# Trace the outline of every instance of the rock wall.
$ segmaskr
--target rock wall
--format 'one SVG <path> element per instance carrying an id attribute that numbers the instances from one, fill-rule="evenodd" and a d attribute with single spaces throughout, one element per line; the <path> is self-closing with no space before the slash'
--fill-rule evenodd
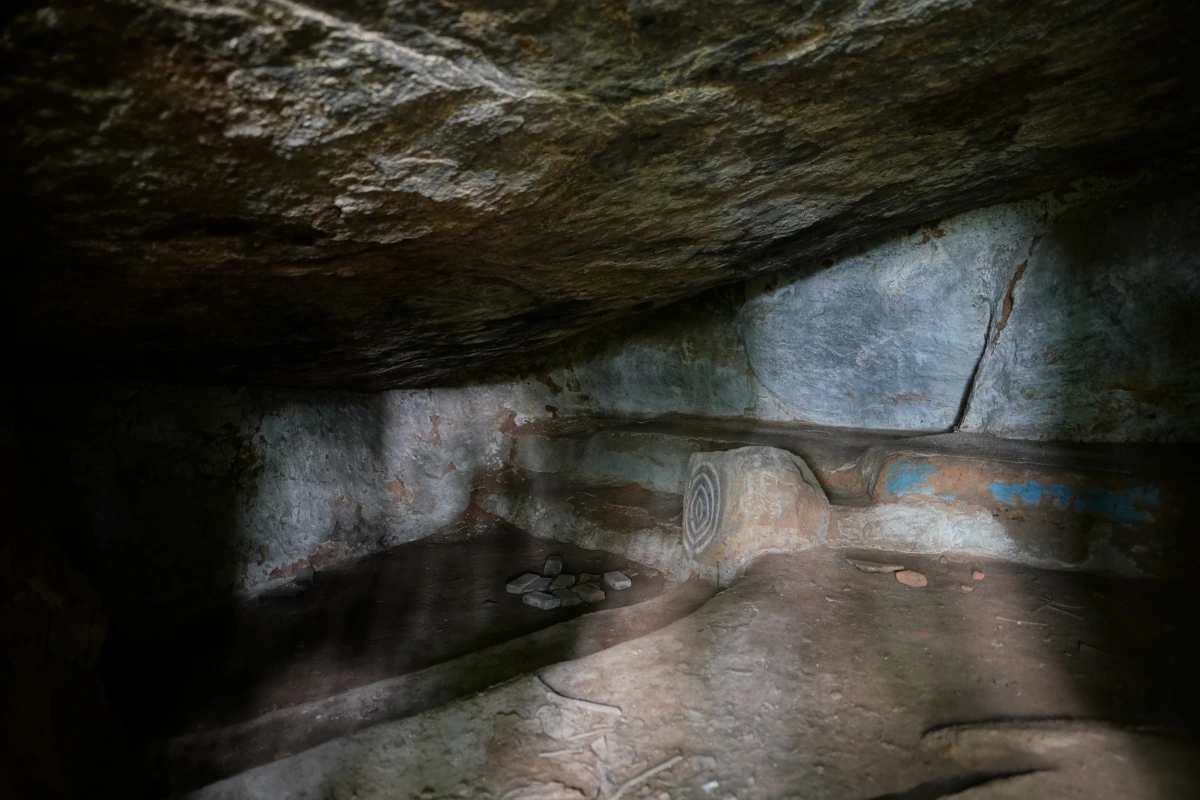
<path id="1" fill-rule="evenodd" d="M 1200 195 L 1190 181 L 1143 177 L 1119 181 L 1089 181 L 1062 191 L 953 216 L 835 258 L 739 286 L 663 312 L 663 323 L 646 325 L 577 351 L 541 376 L 546 385 L 560 390 L 553 402 L 561 413 L 654 416 L 671 414 L 926 432 L 960 429 L 1011 438 L 1083 441 L 1182 441 L 1200 437 L 1200 345 L 1189 330 L 1200 300 Z"/>
<path id="2" fill-rule="evenodd" d="M 122 612 L 143 620 L 211 605 L 236 591 L 292 575 L 304 564 L 318 565 L 425 536 L 460 518 L 482 473 L 499 462 L 508 434 L 531 415 L 523 409 L 521 393 L 513 385 L 369 394 L 166 386 L 53 385 L 33 388 L 21 396 L 22 417 L 27 420 L 25 450 L 32 455 L 42 485 L 56 487 L 56 524 L 80 564 Z M 154 597 L 158 607 L 140 607 L 145 597 Z"/>
<path id="3" fill-rule="evenodd" d="M 1066 191 L 959 215 L 793 272 L 712 293 L 663 313 L 661 320 L 573 346 L 537 373 L 488 385 L 369 393 L 154 386 L 45 385 L 22 394 L 27 444 L 46 485 L 61 487 L 60 524 L 92 562 L 89 573 L 114 600 L 154 595 L 166 609 L 202 604 L 298 570 L 427 535 L 460 518 L 483 477 L 510 459 L 513 430 L 527 422 L 562 416 L 692 416 L 917 432 L 968 430 L 1015 438 L 1090 441 L 1182 441 L 1200 437 L 1200 348 L 1189 326 L 1200 298 L 1200 193 L 1185 182 L 1140 178 L 1122 182 L 1091 182 Z"/>

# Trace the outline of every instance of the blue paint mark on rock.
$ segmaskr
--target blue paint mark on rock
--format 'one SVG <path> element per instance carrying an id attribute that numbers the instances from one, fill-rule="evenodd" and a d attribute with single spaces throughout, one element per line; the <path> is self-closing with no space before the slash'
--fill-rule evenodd
<path id="1" fill-rule="evenodd" d="M 1146 520 L 1146 508 L 1153 509 L 1158 507 L 1159 493 L 1157 487 L 1142 488 L 1138 487 L 1119 495 L 1100 488 L 1091 489 L 1081 494 L 1075 503 L 1077 510 L 1092 511 L 1113 517 L 1122 522 L 1141 523 Z"/>
<path id="2" fill-rule="evenodd" d="M 1006 484 L 998 482 L 991 484 L 989 488 L 996 500 L 1007 505 L 1014 506 L 1018 505 L 1018 499 L 1026 505 L 1035 505 L 1040 501 L 1042 493 L 1040 482 L 1031 481 L 1025 484 Z"/>
<path id="3" fill-rule="evenodd" d="M 899 461 L 889 465 L 885 474 L 885 481 L 882 493 L 882 497 L 899 496 L 916 493 L 927 494 L 934 494 L 934 488 L 930 485 L 930 478 L 939 471 L 928 462 L 911 462 Z"/>
<path id="4" fill-rule="evenodd" d="M 1051 484 L 1043 489 L 1044 493 L 1053 497 L 1057 500 L 1060 507 L 1065 509 L 1070 507 L 1072 498 L 1074 494 L 1073 490 L 1066 486 L 1061 484 Z"/>
<path id="5" fill-rule="evenodd" d="M 990 484 L 989 488 L 996 500 L 1007 505 L 1014 506 L 1018 505 L 1018 499 L 1025 505 L 1035 506 L 1039 504 L 1043 495 L 1048 495 L 1056 499 L 1060 508 L 1069 508 L 1074 492 L 1067 486 L 1060 484 L 1052 484 L 1045 487 L 1037 481 L 1029 481 L 1022 484 L 1007 484 L 1000 482 Z"/>
<path id="6" fill-rule="evenodd" d="M 1152 509 L 1157 507 L 1160 493 L 1156 487 L 1132 489 L 1120 495 L 1102 488 L 1089 489 L 1076 498 L 1073 490 L 1062 484 L 1041 485 L 1038 481 L 1029 481 L 1025 483 L 1013 484 L 998 482 L 990 484 L 989 488 L 996 500 L 1010 506 L 1024 505 L 1037 506 L 1044 495 L 1054 497 L 1059 508 L 1096 512 L 1129 523 L 1141 523 L 1145 521 L 1147 508 Z"/>

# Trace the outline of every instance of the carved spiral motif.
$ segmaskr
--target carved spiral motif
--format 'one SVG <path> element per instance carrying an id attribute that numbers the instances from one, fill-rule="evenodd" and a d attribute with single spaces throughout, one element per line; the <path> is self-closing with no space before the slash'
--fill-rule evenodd
<path id="1" fill-rule="evenodd" d="M 695 471 L 687 488 L 685 500 L 684 529 L 684 545 L 686 554 L 690 557 L 702 553 L 713 541 L 716 535 L 721 517 L 722 501 L 719 482 L 716 474 L 708 464 L 701 464 Z"/>

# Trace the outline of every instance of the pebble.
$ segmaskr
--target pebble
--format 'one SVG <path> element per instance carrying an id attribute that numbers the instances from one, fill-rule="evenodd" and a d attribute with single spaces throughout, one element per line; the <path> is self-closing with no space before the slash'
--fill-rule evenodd
<path id="1" fill-rule="evenodd" d="M 550 585 L 550 590 L 570 588 L 575 584 L 576 580 L 575 576 L 567 574 L 560 574 L 554 579 Z"/>
<path id="2" fill-rule="evenodd" d="M 847 558 L 847 562 L 862 572 L 871 573 L 892 573 L 904 570 L 904 565 L 880 563 L 857 559 Z"/>
<path id="3" fill-rule="evenodd" d="M 599 575 L 587 573 L 581 573 L 579 576 L 579 583 L 584 584 L 594 584 L 599 582 L 601 576 Z"/>
<path id="4" fill-rule="evenodd" d="M 620 571 L 613 571 L 604 573 L 603 578 L 604 585 L 609 589 L 618 590 L 628 589 L 632 584 L 632 580 Z"/>
<path id="5" fill-rule="evenodd" d="M 575 587 L 571 590 L 584 602 L 590 604 L 604 600 L 606 596 L 604 591 L 594 584 L 582 584 Z"/>
<path id="6" fill-rule="evenodd" d="M 903 570 L 895 573 L 896 580 L 902 584 L 907 586 L 917 588 L 927 586 L 927 579 L 925 575 L 919 572 L 908 570 Z"/>
<path id="7" fill-rule="evenodd" d="M 562 556 L 556 555 L 551 555 L 546 559 L 543 570 L 543 575 L 553 579 L 561 573 L 563 566 L 563 560 Z"/>
<path id="8" fill-rule="evenodd" d="M 552 589 L 553 596 L 558 598 L 562 607 L 570 607 L 580 604 L 580 598 L 572 589 L 566 588 Z"/>
<path id="9" fill-rule="evenodd" d="M 982 571 L 977 569 L 972 572 L 972 578 L 977 581 L 984 580 L 986 574 Z"/>
<path id="10" fill-rule="evenodd" d="M 529 590 L 529 586 L 534 582 L 539 580 L 540 576 L 532 573 L 527 573 L 513 580 L 506 585 L 506 589 L 508 593 L 521 594 Z"/>
<path id="11" fill-rule="evenodd" d="M 539 591 L 535 591 L 524 594 L 522 598 L 524 603 L 539 609 L 548 610 L 556 608 L 561 605 L 561 601 L 558 597 Z"/>

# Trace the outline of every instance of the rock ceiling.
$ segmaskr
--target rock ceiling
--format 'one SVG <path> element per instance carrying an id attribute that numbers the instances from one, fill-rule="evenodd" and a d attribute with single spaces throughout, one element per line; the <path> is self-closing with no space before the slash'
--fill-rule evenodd
<path id="1" fill-rule="evenodd" d="M 476 370 L 513 366 L 576 332 L 766 270 L 818 263 L 836 249 L 940 215 L 1051 187 L 1117 163 L 1133 163 L 1195 144 L 1200 18 L 1185 0 L 823 0 L 744 2 L 733 0 L 316 0 L 95 0 L 20 4 L 4 13 L 0 82 L 6 237 L 10 264 L 4 347 L 10 375 L 118 376 L 373 389 L 438 384 Z"/>

